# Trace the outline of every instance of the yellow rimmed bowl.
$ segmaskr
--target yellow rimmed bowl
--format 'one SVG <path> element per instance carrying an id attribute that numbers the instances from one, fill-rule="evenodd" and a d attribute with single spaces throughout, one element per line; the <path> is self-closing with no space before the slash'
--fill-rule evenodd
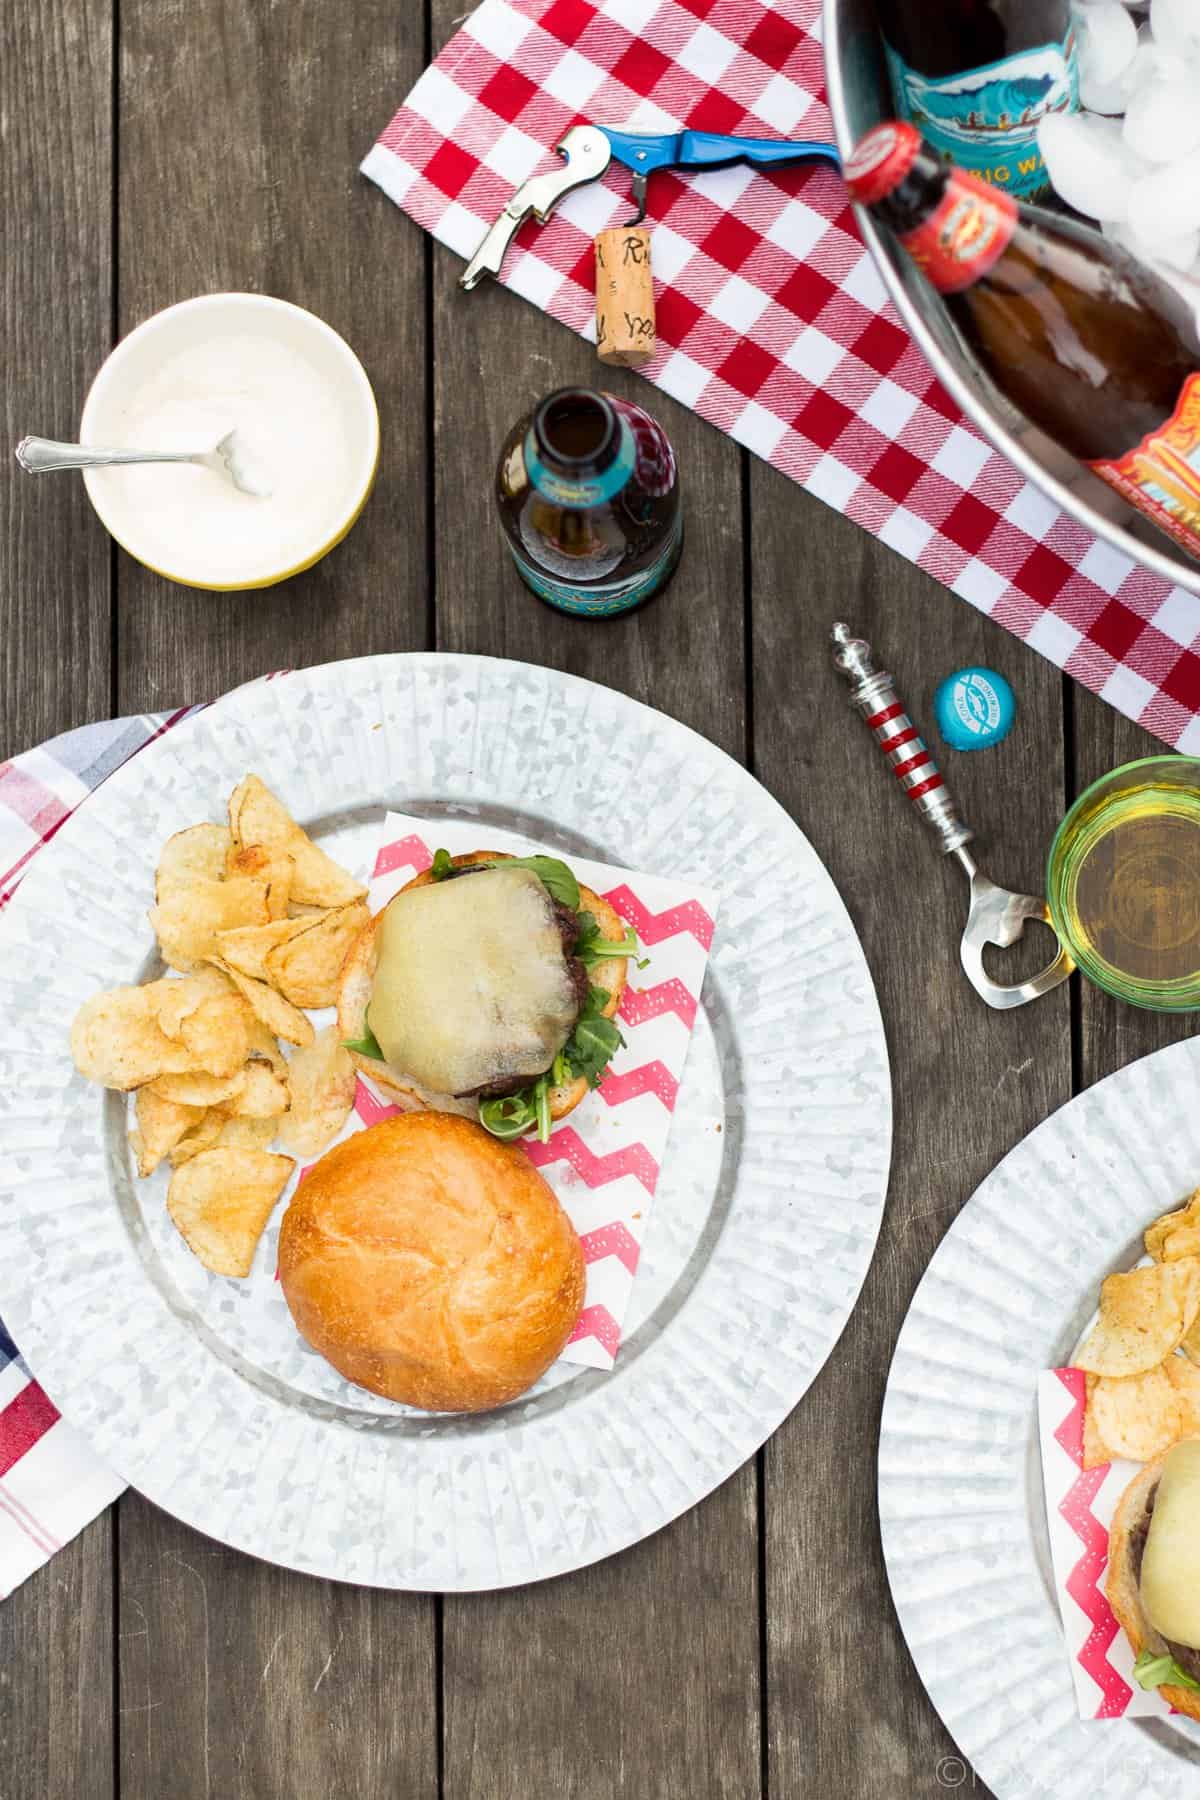
<path id="1" fill-rule="evenodd" d="M 97 374 L 84 405 L 78 437 L 83 445 L 192 448 L 191 438 L 180 442 L 183 423 L 172 423 L 169 441 L 148 442 L 146 411 L 165 404 L 172 420 L 187 413 L 179 395 L 197 391 L 197 449 L 211 448 L 213 395 L 195 388 L 198 371 L 215 368 L 214 391 L 220 394 L 220 347 L 236 343 L 240 356 L 258 340 L 264 347 L 264 363 L 276 361 L 281 347 L 304 373 L 319 404 L 320 425 L 326 433 L 324 473 L 312 502 L 290 518 L 282 512 L 276 542 L 252 544 L 240 555 L 235 532 L 222 532 L 219 502 L 211 532 L 197 539 L 172 528 L 171 510 L 158 507 L 153 483 L 159 467 L 88 469 L 83 476 L 93 508 L 111 535 L 128 553 L 167 580 L 210 591 L 239 591 L 270 587 L 314 565 L 347 535 L 370 496 L 379 458 L 379 418 L 373 391 L 361 362 L 344 339 L 320 318 L 293 303 L 260 294 L 231 292 L 205 295 L 173 305 L 143 322 L 116 346 Z M 233 390 L 222 415 L 252 438 L 255 423 Z M 262 500 L 236 494 L 237 504 L 283 507 L 285 493 Z M 323 455 L 320 436 L 314 433 L 313 457 Z M 221 479 L 204 471 L 195 472 L 206 482 Z"/>

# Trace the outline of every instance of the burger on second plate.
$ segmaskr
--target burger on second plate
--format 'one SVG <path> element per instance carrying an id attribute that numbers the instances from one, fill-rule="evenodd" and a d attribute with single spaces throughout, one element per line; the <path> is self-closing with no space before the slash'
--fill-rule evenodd
<path id="1" fill-rule="evenodd" d="M 1178 1711 L 1200 1721 L 1200 1438 L 1182 1441 L 1139 1473 L 1124 1494 L 1111 1526 L 1107 1596 L 1136 1653 L 1135 1675 L 1144 1688 L 1159 1688 L 1165 1701 Z"/>
<path id="2" fill-rule="evenodd" d="M 404 1106 L 475 1117 L 492 1135 L 509 1140 L 534 1130 L 546 1142 L 552 1121 L 563 1118 L 599 1083 L 622 1039 L 614 1020 L 625 985 L 628 956 L 636 954 L 637 938 L 602 897 L 581 885 L 563 861 L 540 855 L 519 858 L 484 850 L 454 857 L 439 849 L 430 870 L 408 883 L 364 929 L 343 966 L 338 1003 L 339 1030 L 359 1067 Z"/>

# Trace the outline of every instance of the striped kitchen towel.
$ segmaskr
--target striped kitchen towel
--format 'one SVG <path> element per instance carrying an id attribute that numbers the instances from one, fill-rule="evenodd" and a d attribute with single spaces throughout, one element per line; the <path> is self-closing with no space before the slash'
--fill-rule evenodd
<path id="1" fill-rule="evenodd" d="M 125 1483 L 93 1455 L 85 1440 L 61 1416 L 32 1376 L 0 1319 L 0 1599 L 7 1595 L 88 1524 L 123 1491 Z M 64 735 L 0 765 L 0 910 L 8 902 L 36 853 L 50 840 L 82 800 L 130 756 L 197 709 L 184 709 L 168 715 L 147 715 L 91 725 Z"/>

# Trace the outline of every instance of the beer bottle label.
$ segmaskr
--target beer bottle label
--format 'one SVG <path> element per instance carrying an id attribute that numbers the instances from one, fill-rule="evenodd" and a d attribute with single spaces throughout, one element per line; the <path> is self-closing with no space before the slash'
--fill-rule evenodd
<path id="1" fill-rule="evenodd" d="M 1072 25 L 1063 40 L 1027 49 L 991 64 L 940 77 L 921 75 L 885 42 L 888 69 L 898 112 L 917 126 L 928 141 L 950 156 L 955 164 L 973 171 L 991 184 L 1025 200 L 1049 192 L 1049 183 L 1037 143 L 1037 125 L 1051 111 L 1075 112 L 1080 102 L 1076 35 Z"/>
<path id="2" fill-rule="evenodd" d="M 1017 202 L 972 174 L 956 168 L 949 172 L 943 196 L 934 210 L 917 226 L 899 239 L 939 292 L 957 293 L 979 280 L 998 260 L 1012 238 L 1018 219 Z"/>
<path id="3" fill-rule="evenodd" d="M 1200 372 L 1188 376 L 1173 414 L 1162 426 L 1148 434 L 1136 447 L 1119 458 L 1094 460 L 1088 465 L 1128 501 L 1170 535 L 1192 556 L 1200 559 Z"/>
<path id="4" fill-rule="evenodd" d="M 682 515 L 678 513 L 663 548 L 651 565 L 622 580 L 584 584 L 556 578 L 523 553 L 510 540 L 509 547 L 522 580 L 543 600 L 562 611 L 580 616 L 602 617 L 616 615 L 640 605 L 662 587 L 675 569 L 682 548 Z"/>

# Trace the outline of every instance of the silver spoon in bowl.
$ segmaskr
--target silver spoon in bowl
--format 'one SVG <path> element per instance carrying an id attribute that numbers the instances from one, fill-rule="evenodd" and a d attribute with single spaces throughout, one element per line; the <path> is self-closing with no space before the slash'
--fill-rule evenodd
<path id="1" fill-rule="evenodd" d="M 201 452 L 175 452 L 138 449 L 104 449 L 59 442 L 28 435 L 16 446 L 15 457 L 23 469 L 34 474 L 59 470 L 132 464 L 167 463 L 189 463 L 208 468 L 233 484 L 240 491 L 257 498 L 269 498 L 271 489 L 264 481 L 256 459 L 249 455 L 244 441 L 235 428 L 223 436 L 212 450 Z"/>

